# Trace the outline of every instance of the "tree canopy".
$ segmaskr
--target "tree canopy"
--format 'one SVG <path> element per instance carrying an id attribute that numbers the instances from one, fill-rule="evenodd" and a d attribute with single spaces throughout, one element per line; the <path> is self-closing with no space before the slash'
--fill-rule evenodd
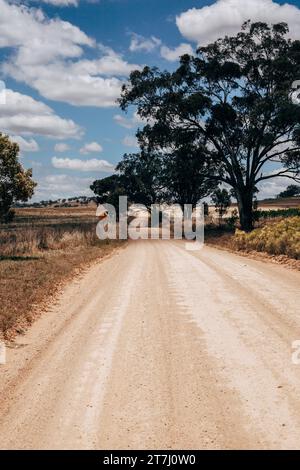
<path id="1" fill-rule="evenodd" d="M 230 194 L 225 188 L 221 189 L 222 188 L 217 188 L 212 195 L 212 202 L 214 203 L 216 210 L 219 215 L 219 223 L 221 224 L 222 219 L 225 214 L 226 214 L 228 210 L 231 205 L 231 199 Z"/>
<path id="2" fill-rule="evenodd" d="M 101 204 L 110 204 L 117 208 L 119 207 L 119 196 L 123 196 L 127 194 L 126 193 L 124 188 L 122 184 L 121 178 L 116 174 L 94 181 L 90 188 L 97 196 L 97 202 Z"/>
<path id="3" fill-rule="evenodd" d="M 158 153 L 154 153 L 140 152 L 142 153 L 125 154 L 121 162 L 117 165 L 116 170 L 119 174 L 120 181 L 122 181 L 122 185 L 126 192 L 130 203 L 134 203 L 143 204 L 146 208 L 150 209 L 151 205 L 160 202 L 166 198 L 162 175 L 163 171 L 163 156 Z"/>

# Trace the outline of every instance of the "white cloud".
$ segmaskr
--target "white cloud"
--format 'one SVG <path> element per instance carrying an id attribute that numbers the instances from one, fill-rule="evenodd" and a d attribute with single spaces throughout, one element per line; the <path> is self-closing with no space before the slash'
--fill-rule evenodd
<path id="1" fill-rule="evenodd" d="M 287 22 L 290 27 L 290 36 L 295 39 L 299 39 L 300 19 L 300 9 L 293 5 L 286 3 L 281 5 L 272 0 L 219 0 L 209 6 L 201 8 L 192 8 L 182 13 L 176 17 L 176 23 L 181 33 L 184 37 L 201 45 L 205 45 L 217 39 L 226 35 L 235 35 L 240 29 L 242 24 L 249 19 L 253 21 L 264 21 L 268 23 Z"/>
<path id="2" fill-rule="evenodd" d="M 185 43 L 181 43 L 177 48 L 172 49 L 166 46 L 162 46 L 160 50 L 161 56 L 165 59 L 169 61 L 177 61 L 182 55 L 187 54 L 192 55 L 193 53 L 193 49 L 190 44 Z"/>
<path id="3" fill-rule="evenodd" d="M 137 113 L 138 112 L 134 112 L 133 116 L 130 118 L 126 118 L 125 116 L 118 114 L 113 117 L 114 121 L 119 125 L 127 129 L 132 129 L 136 127 L 140 124 L 145 124 L 145 123 L 142 119 Z"/>
<path id="4" fill-rule="evenodd" d="M 74 74 L 84 75 L 89 74 L 92 76 L 95 76 L 101 74 L 106 76 L 110 76 L 114 75 L 123 77 L 129 75 L 132 70 L 140 67 L 136 64 L 130 64 L 123 59 L 122 56 L 109 47 L 107 47 L 102 44 L 98 44 L 97 47 L 103 57 L 93 60 L 83 60 L 73 63 L 71 69 Z"/>
<path id="5" fill-rule="evenodd" d="M 61 169 L 65 169 L 83 171 L 92 171 L 113 172 L 115 167 L 110 163 L 105 160 L 101 160 L 95 159 L 85 160 L 65 158 L 61 158 L 53 157 L 52 160 L 52 165 L 56 168 Z"/>
<path id="6" fill-rule="evenodd" d="M 151 52 L 161 45 L 161 40 L 155 37 L 156 36 L 151 36 L 150 38 L 146 38 L 140 35 L 133 33 L 132 35 L 130 44 L 129 49 L 132 52 L 138 52 L 142 51 L 147 52 Z"/>
<path id="7" fill-rule="evenodd" d="M 89 187 L 95 179 L 94 177 L 79 177 L 70 175 L 62 174 L 54 174 L 52 175 L 48 175 L 44 177 L 43 176 L 38 178 L 38 185 L 36 189 L 34 194 L 33 201 L 36 201 L 52 199 L 53 200 L 61 198 L 66 198 L 74 196 L 92 196 L 93 194 Z"/>
<path id="8" fill-rule="evenodd" d="M 20 47 L 23 55 L 30 63 L 40 60 L 47 60 L 51 58 L 64 57 L 77 57 L 81 55 L 83 46 L 93 46 L 95 42 L 77 27 L 68 22 L 60 20 L 59 18 L 52 19 L 48 19 L 40 9 L 34 9 L 21 5 L 11 4 L 4 0 L 0 0 L 0 8 L 1 12 L 0 21 L 0 47 Z"/>
<path id="9" fill-rule="evenodd" d="M 184 43 L 180 44 L 177 48 L 172 49 L 163 44 L 161 40 L 153 36 L 149 38 L 133 33 L 131 37 L 131 41 L 129 49 L 132 52 L 141 52 L 139 51 L 148 52 L 152 52 L 160 47 L 160 53 L 162 57 L 169 61 L 176 61 L 181 55 L 186 54 L 192 54 L 193 50 L 190 44 Z"/>
<path id="10" fill-rule="evenodd" d="M 134 136 L 126 135 L 122 141 L 122 144 L 128 147 L 138 147 L 138 142 L 136 137 Z"/>
<path id="11" fill-rule="evenodd" d="M 17 114 L 24 114 L 41 115 L 53 113 L 52 109 L 42 102 L 34 99 L 30 96 L 19 93 L 14 91 L 10 89 L 6 89 L 6 100 L 5 104 L 1 106 L 1 116 L 14 116 Z"/>
<path id="12" fill-rule="evenodd" d="M 24 81 L 29 85 L 38 90 L 40 94 L 48 99 L 64 102 L 77 106 L 86 106 L 107 107 L 116 106 L 120 93 L 123 82 L 124 81 L 117 76 L 126 77 L 132 70 L 140 68 L 135 64 L 131 65 L 112 52 L 98 60 L 81 60 L 74 62 L 57 61 L 46 64 L 26 64 L 20 53 L 11 61 L 3 65 L 3 71 L 18 81 Z"/>
<path id="13" fill-rule="evenodd" d="M 64 119 L 59 116 L 48 106 L 40 101 L 38 101 L 29 96 L 8 89 L 6 92 L 6 104 L 1 106 L 0 121 L 0 128 L 9 134 L 34 135 L 34 134 L 61 139 L 66 138 L 77 138 L 81 136 L 83 131 L 80 127 L 71 120 Z"/>
<path id="14" fill-rule="evenodd" d="M 272 198 L 276 196 L 281 192 L 285 190 L 289 185 L 293 184 L 293 179 L 283 176 L 279 177 L 274 176 L 274 178 L 262 181 L 258 185 L 259 192 L 258 195 L 258 199 L 263 199 Z M 286 169 L 282 167 L 278 168 L 278 167 L 271 171 L 265 172 L 263 176 L 276 175 L 281 171 Z M 294 176 L 289 171 L 288 176 Z"/>
<path id="15" fill-rule="evenodd" d="M 130 129 L 136 126 L 135 125 L 131 119 L 128 119 L 123 116 L 119 114 L 118 114 L 113 117 L 113 118 L 116 123 L 122 127 L 129 129 Z"/>
<path id="16" fill-rule="evenodd" d="M 116 105 L 116 101 L 119 96 L 123 80 L 134 69 L 138 68 L 138 64 L 130 64 L 125 61 L 120 54 L 115 53 L 112 49 L 98 44 L 77 27 L 58 18 L 48 19 L 40 9 L 33 9 L 21 5 L 11 4 L 4 0 L 0 0 L 0 47 L 12 47 L 14 52 L 2 66 L 3 73 L 34 88 L 42 95 L 48 99 L 65 102 L 73 105 L 107 107 Z M 97 56 L 95 59 L 85 59 L 84 54 L 87 47 L 92 49 Z"/>
<path id="17" fill-rule="evenodd" d="M 103 150 L 102 146 L 99 143 L 95 142 L 90 142 L 92 143 L 87 143 L 80 149 L 80 153 L 85 155 L 93 152 L 102 152 Z"/>
<path id="18" fill-rule="evenodd" d="M 20 136 L 12 136 L 11 139 L 14 142 L 18 143 L 19 147 L 21 152 L 35 152 L 39 151 L 39 146 L 37 142 L 33 139 L 29 139 L 27 140 Z"/>
<path id="19" fill-rule="evenodd" d="M 117 106 L 117 100 L 120 96 L 122 82 L 115 78 L 105 79 L 101 77 L 92 77 L 88 75 L 84 76 L 68 75 L 67 69 L 61 77 L 59 73 L 54 67 L 52 75 L 47 77 L 47 68 L 42 68 L 41 72 L 46 75 L 43 80 L 41 77 L 33 80 L 32 85 L 45 97 L 52 100 L 64 102 L 77 106 L 87 106 L 104 107 L 102 108 Z M 60 79 L 59 87 L 54 87 Z"/>
<path id="20" fill-rule="evenodd" d="M 81 0 L 31 0 L 32 2 L 36 2 L 40 1 L 40 2 L 60 7 L 62 7 L 72 6 L 76 7 L 79 5 L 79 1 Z M 87 3 L 97 3 L 101 1 L 102 0 L 86 0 Z"/>
<path id="21" fill-rule="evenodd" d="M 44 3 L 49 4 L 56 6 L 78 6 L 79 0 L 40 0 Z"/>
<path id="22" fill-rule="evenodd" d="M 258 189 L 259 189 L 258 198 L 259 199 L 264 199 L 273 198 L 277 196 L 280 192 L 284 191 L 287 187 L 289 185 L 293 183 L 291 179 L 287 178 L 280 178 L 282 177 L 278 178 L 271 179 L 259 184 Z"/>
<path id="23" fill-rule="evenodd" d="M 70 146 L 68 144 L 64 143 L 58 143 L 54 146 L 54 150 L 57 152 L 62 153 L 67 151 L 70 150 Z"/>

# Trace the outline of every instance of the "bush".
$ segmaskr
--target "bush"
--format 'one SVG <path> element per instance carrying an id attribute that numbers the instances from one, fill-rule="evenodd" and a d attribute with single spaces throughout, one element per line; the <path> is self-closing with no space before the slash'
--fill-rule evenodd
<path id="1" fill-rule="evenodd" d="M 292 258 L 300 259 L 300 216 L 297 217 L 289 218 L 276 223 L 267 225 L 262 228 L 255 229 L 251 233 L 247 233 L 237 230 L 233 239 L 233 243 L 236 248 L 240 250 L 247 250 L 264 251 L 270 254 L 277 255 L 285 255 Z"/>

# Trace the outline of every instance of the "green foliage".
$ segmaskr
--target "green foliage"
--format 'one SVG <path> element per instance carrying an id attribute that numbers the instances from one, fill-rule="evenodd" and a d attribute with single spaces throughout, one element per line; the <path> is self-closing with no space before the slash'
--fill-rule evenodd
<path id="1" fill-rule="evenodd" d="M 223 189 L 217 188 L 212 195 L 211 199 L 215 206 L 217 213 L 218 211 L 219 217 L 219 218 L 220 223 L 223 217 L 227 212 L 231 204 L 231 198 L 229 192 L 225 189 Z"/>
<path id="2" fill-rule="evenodd" d="M 136 203 L 145 205 L 149 209 L 152 204 L 158 203 L 164 198 L 163 177 L 163 156 L 157 153 L 152 154 L 152 153 L 143 152 L 132 154 L 125 154 L 121 162 L 117 165 L 116 169 L 119 173 L 119 177 L 125 192 L 128 198 L 130 203 Z"/>
<path id="3" fill-rule="evenodd" d="M 194 208 L 200 200 L 210 195 L 216 186 L 216 182 L 207 177 L 208 172 L 213 170 L 213 162 L 206 156 L 205 147 L 202 147 L 202 153 L 199 147 L 195 153 L 193 146 L 186 144 L 168 153 L 164 153 L 164 163 L 161 169 L 161 176 L 163 184 L 166 189 L 165 197 L 167 201 L 181 205 L 182 208 L 184 204 L 191 204 Z"/>
<path id="4" fill-rule="evenodd" d="M 32 169 L 25 170 L 22 166 L 18 159 L 19 147 L 17 144 L 10 141 L 8 136 L 2 135 L 0 132 L 0 222 L 9 222 L 14 218 L 14 213 L 12 206 L 18 201 L 26 202 L 32 197 L 36 184 L 32 179 Z"/>
<path id="5" fill-rule="evenodd" d="M 234 209 L 231 214 L 231 215 L 227 220 L 227 225 L 232 231 L 235 228 L 237 223 L 239 219 L 238 213 L 237 209 Z"/>
<path id="6" fill-rule="evenodd" d="M 113 205 L 117 210 L 119 206 L 119 196 L 125 196 L 126 192 L 123 186 L 122 181 L 119 175 L 114 174 L 114 175 L 109 176 L 99 180 L 94 181 L 90 188 L 97 196 L 97 202 L 100 204 L 109 204 Z M 118 217 L 118 209 L 116 214 Z"/>

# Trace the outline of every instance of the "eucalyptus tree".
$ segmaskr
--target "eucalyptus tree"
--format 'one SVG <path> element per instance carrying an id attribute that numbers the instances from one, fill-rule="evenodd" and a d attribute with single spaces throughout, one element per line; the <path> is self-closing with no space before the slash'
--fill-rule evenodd
<path id="1" fill-rule="evenodd" d="M 149 122 L 137 134 L 140 144 L 145 151 L 153 152 L 171 148 L 175 151 L 185 145 L 193 149 L 193 157 L 202 160 L 204 146 L 207 161 L 214 164 L 207 164 L 207 178 L 217 183 L 225 183 L 230 186 L 238 202 L 241 227 L 247 231 L 253 229 L 253 198 L 260 184 L 272 178 L 289 178 L 299 182 L 300 162 L 300 111 L 299 100 L 291 100 L 293 85 L 300 77 L 300 41 L 288 39 L 288 24 L 281 23 L 270 26 L 264 23 L 252 23 L 248 21 L 236 36 L 222 38 L 207 46 L 198 48 L 196 56 L 186 55 L 181 57 L 179 68 L 173 72 L 161 71 L 157 68 L 146 67 L 141 71 L 132 72 L 128 83 L 123 86 L 120 106 L 124 111 L 131 105 L 136 105 L 139 116 Z"/>
<path id="2" fill-rule="evenodd" d="M 16 202 L 25 202 L 32 197 L 36 184 L 32 179 L 32 170 L 30 169 L 25 170 L 19 160 L 19 147 L 17 143 L 12 142 L 8 136 L 0 133 L 0 222 L 8 222 L 12 220 L 14 216 L 14 211 L 12 207 Z"/>

